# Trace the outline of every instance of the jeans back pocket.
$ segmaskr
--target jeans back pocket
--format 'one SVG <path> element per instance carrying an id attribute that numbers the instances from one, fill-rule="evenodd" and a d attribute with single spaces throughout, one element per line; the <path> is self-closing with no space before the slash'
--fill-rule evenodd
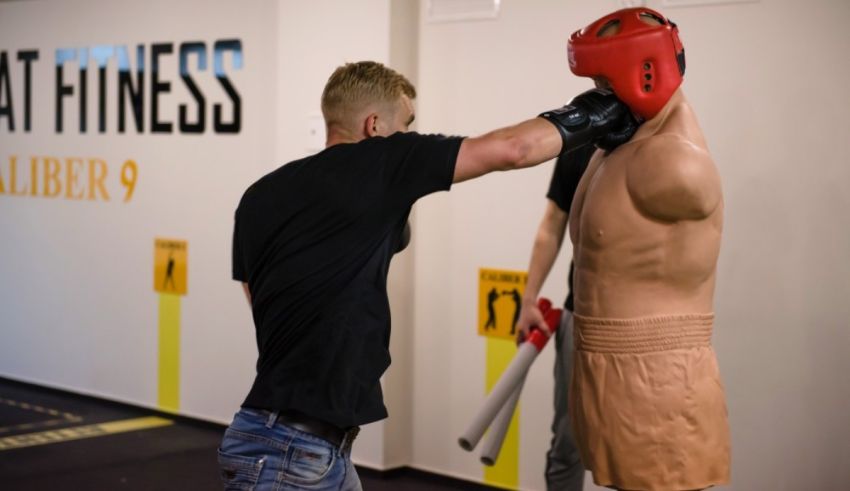
<path id="1" fill-rule="evenodd" d="M 218 461 L 220 469 L 220 474 L 224 487 L 225 491 L 252 491 L 257 485 L 265 458 L 255 458 L 236 455 L 223 452 L 219 448 L 218 453 Z"/>
<path id="2" fill-rule="evenodd" d="M 336 452 L 332 447 L 314 444 L 297 439 L 290 445 L 288 461 L 284 471 L 286 481 L 295 483 L 306 484 L 316 483 L 329 477 L 336 461 Z"/>

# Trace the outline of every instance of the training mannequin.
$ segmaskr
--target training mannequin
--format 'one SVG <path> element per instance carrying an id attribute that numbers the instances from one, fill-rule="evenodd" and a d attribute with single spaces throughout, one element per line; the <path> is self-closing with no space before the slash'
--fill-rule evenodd
<path id="1" fill-rule="evenodd" d="M 574 246 L 575 353 L 569 404 L 573 428 L 583 461 L 597 484 L 623 490 L 671 491 L 701 489 L 729 482 L 729 434 L 725 399 L 711 339 L 716 268 L 722 230 L 723 206 L 720 179 L 695 115 L 680 87 L 685 62 L 677 27 L 658 13 L 645 8 L 623 10 L 602 18 L 571 37 L 569 49 L 571 69 L 576 75 L 592 77 L 599 86 L 610 87 L 643 123 L 629 142 L 610 152 L 596 151 L 577 189 L 569 220 L 569 233 Z"/>

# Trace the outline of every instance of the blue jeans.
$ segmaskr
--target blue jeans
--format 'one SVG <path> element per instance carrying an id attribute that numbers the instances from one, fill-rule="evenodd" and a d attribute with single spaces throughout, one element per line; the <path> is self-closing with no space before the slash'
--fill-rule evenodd
<path id="1" fill-rule="evenodd" d="M 339 447 L 323 439 L 293 428 L 276 421 L 278 412 L 242 408 L 234 417 L 233 421 L 225 433 L 217 455 L 225 490 L 264 491 L 288 490 L 349 491 L 362 491 L 360 480 L 352 463 L 350 446 L 345 442 Z"/>

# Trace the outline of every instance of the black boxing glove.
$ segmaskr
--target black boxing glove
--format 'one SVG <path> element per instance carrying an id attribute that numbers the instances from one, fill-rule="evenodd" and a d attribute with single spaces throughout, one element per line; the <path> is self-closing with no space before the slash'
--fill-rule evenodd
<path id="1" fill-rule="evenodd" d="M 630 109 L 617 98 L 611 90 L 598 88 L 589 90 L 577 96 L 568 104 L 558 109 L 545 112 L 539 115 L 549 121 L 558 128 L 563 140 L 562 148 L 560 153 L 563 154 L 588 144 L 594 144 L 613 129 L 618 128 L 625 116 L 630 115 Z"/>
<path id="2" fill-rule="evenodd" d="M 620 120 L 620 124 L 598 139 L 595 143 L 597 147 L 607 152 L 611 152 L 619 146 L 629 141 L 640 126 L 640 124 L 630 111 Z"/>

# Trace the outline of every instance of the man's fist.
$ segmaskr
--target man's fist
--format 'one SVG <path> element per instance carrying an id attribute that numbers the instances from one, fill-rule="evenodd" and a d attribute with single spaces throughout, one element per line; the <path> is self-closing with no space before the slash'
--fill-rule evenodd
<path id="1" fill-rule="evenodd" d="M 629 141 L 637 130 L 639 126 L 638 122 L 629 111 L 620 121 L 619 126 L 615 127 L 609 132 L 600 137 L 595 143 L 597 147 L 607 152 L 611 152 L 619 146 Z"/>
<path id="2" fill-rule="evenodd" d="M 517 322 L 517 344 L 524 342 L 528 337 L 532 328 L 536 327 L 545 333 L 547 337 L 551 334 L 544 317 L 536 301 L 532 299 L 527 300 L 523 299 L 522 306 L 519 318 Z"/>
<path id="3" fill-rule="evenodd" d="M 596 89 L 589 90 L 577 96 L 568 104 L 559 109 L 545 112 L 539 115 L 556 126 L 561 134 L 563 141 L 561 154 L 565 153 L 585 145 L 598 143 L 609 133 L 615 130 L 619 136 L 614 138 L 614 142 L 623 142 L 628 140 L 622 140 L 623 125 L 632 117 L 630 109 L 613 94 L 609 89 Z M 629 139 L 634 132 L 628 133 L 629 129 L 625 128 Z M 607 139 L 604 144 L 611 144 Z"/>

